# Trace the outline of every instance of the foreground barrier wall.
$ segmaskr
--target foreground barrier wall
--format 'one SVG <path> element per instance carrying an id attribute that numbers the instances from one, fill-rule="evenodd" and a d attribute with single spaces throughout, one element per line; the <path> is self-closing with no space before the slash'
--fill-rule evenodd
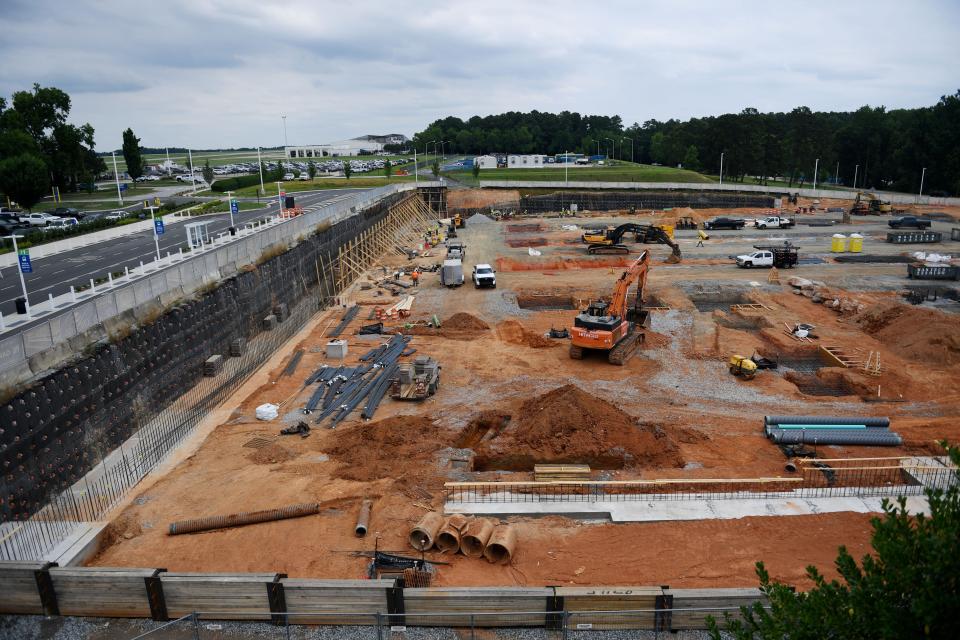
<path id="1" fill-rule="evenodd" d="M 41 564 L 0 562 L 0 614 L 68 615 L 98 617 L 143 617 L 165 622 L 198 612 L 198 618 L 214 620 L 272 620 L 278 624 L 372 625 L 377 624 L 441 627 L 543 627 L 550 629 L 645 629 L 658 631 L 706 628 L 706 615 L 721 619 L 725 608 L 736 617 L 738 607 L 764 601 L 759 589 L 674 589 L 650 586 L 401 588 L 394 580 L 327 580 L 289 577 L 273 573 L 233 574 L 171 573 L 156 569 L 86 567 L 62 569 Z"/>
<path id="2" fill-rule="evenodd" d="M 3 426 L 0 454 L 0 520 L 23 520 L 40 510 L 49 498 L 79 480 L 129 437 L 202 380 L 203 361 L 216 353 L 228 359 L 233 341 L 248 342 L 264 331 L 263 318 L 292 309 L 298 302 L 315 293 L 335 294 L 334 273 L 320 268 L 343 245 L 384 218 L 390 205 L 406 196 L 399 192 L 385 195 L 360 212 L 353 212 L 315 234 L 319 225 L 306 226 L 306 215 L 289 222 L 304 221 L 284 232 L 303 230 L 304 241 L 255 267 L 251 263 L 208 292 L 175 307 L 133 329 L 123 338 L 121 334 L 87 347 L 84 356 L 42 378 L 0 406 L 0 422 Z M 255 261 L 260 253 L 238 256 L 234 247 L 226 247 L 168 271 L 177 272 L 179 267 L 192 268 L 197 278 L 208 268 L 220 276 L 213 261 L 230 259 L 234 268 L 241 261 Z M 259 363 L 250 357 L 243 360 L 243 370 L 234 372 L 199 409 L 217 401 L 221 391 L 251 372 Z M 124 288 L 109 295 L 124 296 Z"/>

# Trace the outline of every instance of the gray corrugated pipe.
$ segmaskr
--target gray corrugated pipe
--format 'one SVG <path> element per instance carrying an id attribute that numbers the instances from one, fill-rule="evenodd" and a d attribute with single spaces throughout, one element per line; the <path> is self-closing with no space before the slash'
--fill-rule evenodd
<path id="1" fill-rule="evenodd" d="M 868 427 L 889 427 L 890 421 L 888 417 L 848 417 L 826 416 L 765 416 L 764 421 L 765 425 L 775 426 L 780 424 L 841 425 L 847 424 L 852 425 L 864 425 Z"/>
<path id="2" fill-rule="evenodd" d="M 774 443 L 781 444 L 840 445 L 891 446 L 898 446 L 902 444 L 902 438 L 897 434 L 884 429 L 848 430 L 804 430 L 800 429 L 786 430 L 771 428 L 770 433 L 770 438 Z"/>

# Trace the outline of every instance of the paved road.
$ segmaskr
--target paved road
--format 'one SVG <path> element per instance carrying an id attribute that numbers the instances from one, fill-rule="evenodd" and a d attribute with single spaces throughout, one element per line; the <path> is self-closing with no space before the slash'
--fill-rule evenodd
<path id="1" fill-rule="evenodd" d="M 89 246 L 39 259 L 33 261 L 33 273 L 24 275 L 31 304 L 35 305 L 46 300 L 51 293 L 55 296 L 68 293 L 71 285 L 89 284 L 89 279 L 103 277 L 109 272 L 123 272 L 125 267 L 133 268 L 139 266 L 140 261 L 148 262 L 155 258 L 155 246 L 152 231 L 144 231 L 115 239 L 101 245 Z M 0 270 L 0 310 L 5 316 L 15 314 L 15 299 L 22 296 L 16 265 Z M 361 192 L 367 189 L 340 189 L 308 193 L 295 193 L 297 206 L 307 206 Z M 160 254 L 174 253 L 187 244 L 184 223 L 168 226 L 167 232 L 160 237 Z M 240 213 L 235 216 L 235 224 L 240 225 L 278 212 L 278 205 L 275 200 L 269 207 Z M 210 222 L 209 231 L 214 236 L 229 229 L 229 215 L 225 213 L 196 219 Z"/>

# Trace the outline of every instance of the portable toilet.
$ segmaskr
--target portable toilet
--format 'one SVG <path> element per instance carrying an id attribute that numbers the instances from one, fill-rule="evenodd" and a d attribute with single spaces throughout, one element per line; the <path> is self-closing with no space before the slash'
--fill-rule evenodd
<path id="1" fill-rule="evenodd" d="M 846 251 L 846 236 L 842 234 L 835 234 L 832 236 L 831 247 L 831 251 L 837 253 L 841 253 Z"/>
<path id="2" fill-rule="evenodd" d="M 855 253 L 859 253 L 862 251 L 863 243 L 863 236 L 857 233 L 850 234 L 849 243 L 849 251 Z"/>

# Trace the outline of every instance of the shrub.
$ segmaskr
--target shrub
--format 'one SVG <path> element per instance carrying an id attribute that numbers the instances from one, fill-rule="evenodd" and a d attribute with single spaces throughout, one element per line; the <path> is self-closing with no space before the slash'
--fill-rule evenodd
<path id="1" fill-rule="evenodd" d="M 251 186 L 260 184 L 259 174 L 252 174 L 250 175 L 240 176 L 216 181 L 211 187 L 211 190 L 221 193 L 228 191 L 232 191 Z"/>

